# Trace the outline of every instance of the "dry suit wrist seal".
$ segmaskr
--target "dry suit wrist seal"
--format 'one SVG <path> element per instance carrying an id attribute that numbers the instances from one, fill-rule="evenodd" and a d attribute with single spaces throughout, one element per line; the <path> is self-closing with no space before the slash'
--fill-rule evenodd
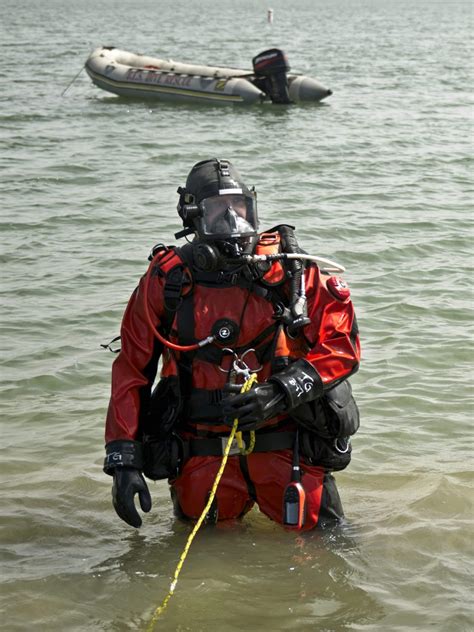
<path id="1" fill-rule="evenodd" d="M 129 467 L 142 471 L 144 463 L 143 452 L 143 445 L 139 442 L 128 440 L 116 440 L 106 444 L 106 456 L 104 462 L 103 471 L 111 476 L 116 468 Z"/>
<path id="2" fill-rule="evenodd" d="M 271 376 L 268 381 L 275 382 L 282 388 L 286 395 L 288 409 L 291 410 L 302 404 L 312 401 L 320 397 L 323 393 L 323 383 L 319 374 L 313 366 L 307 361 L 303 359 L 299 359 L 281 371 Z"/>

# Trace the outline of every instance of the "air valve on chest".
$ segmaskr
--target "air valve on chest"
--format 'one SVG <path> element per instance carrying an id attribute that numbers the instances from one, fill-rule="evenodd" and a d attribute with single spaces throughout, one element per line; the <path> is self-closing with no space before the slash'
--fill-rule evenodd
<path id="1" fill-rule="evenodd" d="M 214 337 L 216 342 L 218 343 L 227 345 L 232 344 L 237 341 L 239 334 L 239 328 L 237 324 L 233 321 L 229 319 L 220 319 L 215 322 L 212 328 L 211 332 Z"/>

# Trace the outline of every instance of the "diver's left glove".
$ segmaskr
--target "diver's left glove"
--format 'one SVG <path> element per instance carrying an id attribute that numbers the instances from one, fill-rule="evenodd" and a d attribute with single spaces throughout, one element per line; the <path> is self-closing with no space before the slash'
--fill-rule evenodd
<path id="1" fill-rule="evenodd" d="M 312 401 L 321 397 L 323 393 L 323 383 L 319 374 L 309 361 L 300 358 L 282 370 L 270 376 L 269 382 L 278 384 L 285 394 L 287 403 L 287 409 L 290 411 L 300 405 Z"/>
<path id="2" fill-rule="evenodd" d="M 258 429 L 266 420 L 279 414 L 285 411 L 286 407 L 285 398 L 285 393 L 277 384 L 267 383 L 258 383 L 247 392 L 241 393 L 241 386 L 237 385 L 227 385 L 224 390 L 231 393 L 238 393 L 224 398 L 222 402 L 222 411 L 224 418 L 224 422 L 228 425 L 232 426 L 235 418 L 238 418 L 238 431 L 248 431 Z"/>
<path id="3" fill-rule="evenodd" d="M 239 421 L 238 430 L 251 430 L 258 429 L 268 419 L 284 412 L 288 412 L 300 405 L 318 398 L 323 394 L 323 384 L 321 378 L 315 368 L 307 360 L 299 359 L 287 367 L 274 374 L 264 383 L 258 383 L 248 391 L 224 398 L 222 402 L 222 410 L 224 418 L 226 424 L 231 425 L 236 417 Z M 224 390 L 232 392 L 238 391 L 242 387 L 235 385 L 227 385 Z"/>
<path id="4" fill-rule="evenodd" d="M 106 457 L 104 463 L 104 472 L 113 476 L 112 498 L 114 507 L 119 517 L 130 525 L 136 528 L 141 527 L 142 521 L 136 509 L 134 499 L 138 492 L 141 509 L 145 512 L 149 512 L 152 506 L 152 500 L 146 483 L 141 472 L 143 468 L 143 452 L 141 443 L 133 441 L 117 440 L 106 444 Z"/>

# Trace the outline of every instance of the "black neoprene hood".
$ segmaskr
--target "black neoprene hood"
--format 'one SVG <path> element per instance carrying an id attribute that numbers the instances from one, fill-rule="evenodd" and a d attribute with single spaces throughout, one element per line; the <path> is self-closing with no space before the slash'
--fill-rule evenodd
<path id="1" fill-rule="evenodd" d="M 231 163 L 226 160 L 215 159 L 204 160 L 194 165 L 189 174 L 186 183 L 186 192 L 194 195 L 194 203 L 199 204 L 203 199 L 218 195 L 224 190 L 231 190 L 236 189 L 245 196 L 252 196 L 252 194 L 243 182 L 238 170 Z"/>

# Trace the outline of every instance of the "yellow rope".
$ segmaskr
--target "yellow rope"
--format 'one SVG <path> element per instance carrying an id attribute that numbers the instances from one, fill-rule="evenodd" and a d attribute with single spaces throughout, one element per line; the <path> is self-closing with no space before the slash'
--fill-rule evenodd
<path id="1" fill-rule="evenodd" d="M 250 431 L 250 442 L 248 448 L 246 448 L 242 436 L 242 432 L 238 431 L 236 434 L 236 438 L 237 442 L 240 452 L 240 454 L 246 456 L 253 452 L 255 446 L 255 442 L 256 438 L 255 431 Z"/>
<path id="2" fill-rule="evenodd" d="M 175 590 L 180 572 L 194 538 L 205 519 L 215 497 L 219 483 L 223 474 L 228 458 L 233 440 L 236 434 L 238 425 L 238 419 L 236 418 L 233 423 L 232 429 L 225 446 L 224 452 L 221 464 L 212 487 L 207 503 L 193 529 L 189 536 L 176 568 L 168 593 L 160 606 L 156 608 L 145 632 L 153 632 L 157 620 L 164 611 Z M 254 373 L 246 380 L 241 389 L 241 393 L 247 392 L 252 387 L 258 376 Z M 250 453 L 253 449 L 255 442 L 255 433 L 252 433 L 250 447 L 245 453 Z"/>

